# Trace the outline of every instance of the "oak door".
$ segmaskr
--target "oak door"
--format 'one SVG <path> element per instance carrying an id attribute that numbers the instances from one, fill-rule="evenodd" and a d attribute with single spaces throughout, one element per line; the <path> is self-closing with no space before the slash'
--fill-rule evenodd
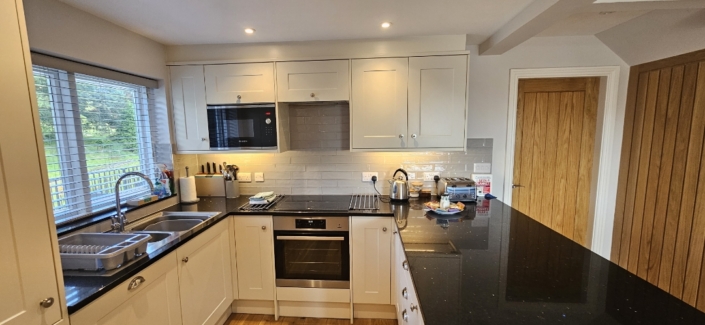
<path id="1" fill-rule="evenodd" d="M 55 257 L 58 252 L 55 246 L 57 241 L 51 204 L 47 198 L 49 194 L 46 177 L 46 165 L 40 157 L 44 156 L 41 134 L 36 131 L 39 127 L 38 109 L 32 102 L 35 95 L 22 5 L 22 1 L 0 1 L 0 57 L 0 88 L 2 92 L 0 103 L 2 114 L 0 121 L 0 258 L 0 324 L 15 325 L 68 323 L 67 318 L 60 265 Z M 47 301 L 41 308 L 40 301 Z"/>
<path id="2" fill-rule="evenodd" d="M 390 149 L 405 148 L 407 144 L 407 104 L 408 58 L 383 58 L 381 59 L 364 59 L 352 60 L 352 100 L 351 105 L 352 149 L 368 149 L 385 148 Z"/>
<path id="3" fill-rule="evenodd" d="M 528 79 L 520 80 L 518 97 L 513 179 L 512 206 L 523 213 L 584 246 L 588 245 L 589 206 L 593 163 L 599 83 L 599 78 L 551 78 L 549 79 Z"/>

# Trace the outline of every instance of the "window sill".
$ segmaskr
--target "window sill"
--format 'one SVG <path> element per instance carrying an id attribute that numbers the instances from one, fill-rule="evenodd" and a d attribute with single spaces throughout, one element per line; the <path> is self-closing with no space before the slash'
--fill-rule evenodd
<path id="1" fill-rule="evenodd" d="M 57 236 L 60 237 L 64 236 L 70 233 L 96 224 L 110 219 L 110 217 L 114 215 L 116 211 L 112 210 L 110 211 L 104 212 L 88 216 L 62 225 L 57 227 Z M 123 207 L 123 213 L 126 213 L 144 208 L 157 203 L 162 202 L 169 199 L 177 196 L 177 194 L 172 195 L 137 207 Z"/>

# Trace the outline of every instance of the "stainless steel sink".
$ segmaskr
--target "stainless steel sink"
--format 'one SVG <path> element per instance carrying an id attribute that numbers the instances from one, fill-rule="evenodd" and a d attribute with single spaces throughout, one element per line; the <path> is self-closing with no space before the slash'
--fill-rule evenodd
<path id="1" fill-rule="evenodd" d="M 126 231 L 142 234 L 150 234 L 152 238 L 147 246 L 147 254 L 151 253 L 162 247 L 183 236 L 196 231 L 202 228 L 207 224 L 209 220 L 221 212 L 160 212 L 138 220 L 126 226 Z"/>

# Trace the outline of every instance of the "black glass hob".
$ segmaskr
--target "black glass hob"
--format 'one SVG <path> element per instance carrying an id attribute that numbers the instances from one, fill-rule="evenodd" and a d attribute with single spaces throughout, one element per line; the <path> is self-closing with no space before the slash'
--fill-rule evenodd
<path id="1" fill-rule="evenodd" d="M 349 211 L 351 195 L 297 195 L 295 196 L 286 196 L 274 206 L 273 211 L 290 211 L 294 212 L 299 211 Z"/>

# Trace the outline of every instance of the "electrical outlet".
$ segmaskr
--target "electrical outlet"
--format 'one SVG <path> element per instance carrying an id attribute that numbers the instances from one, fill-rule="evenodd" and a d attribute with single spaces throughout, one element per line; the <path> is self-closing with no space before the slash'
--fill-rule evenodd
<path id="1" fill-rule="evenodd" d="M 415 180 L 416 178 L 416 174 L 414 173 L 409 172 L 408 175 L 408 179 L 411 180 Z"/>
<path id="2" fill-rule="evenodd" d="M 491 163 L 474 163 L 474 173 L 487 173 L 487 174 L 491 173 Z"/>
<path id="3" fill-rule="evenodd" d="M 379 181 L 379 177 L 377 172 L 362 172 L 362 180 L 363 182 L 367 182 L 371 181 L 372 176 L 376 176 L 378 179 Z"/>
<path id="4" fill-rule="evenodd" d="M 264 182 L 264 176 L 263 172 L 256 172 L 255 175 L 255 182 Z"/>
<path id="5" fill-rule="evenodd" d="M 251 173 L 238 173 L 237 176 L 238 181 L 241 182 L 252 182 Z"/>
<path id="6" fill-rule="evenodd" d="M 439 177 L 440 175 L 440 173 L 438 172 L 424 172 L 424 181 L 434 181 L 434 176 L 438 175 Z"/>

